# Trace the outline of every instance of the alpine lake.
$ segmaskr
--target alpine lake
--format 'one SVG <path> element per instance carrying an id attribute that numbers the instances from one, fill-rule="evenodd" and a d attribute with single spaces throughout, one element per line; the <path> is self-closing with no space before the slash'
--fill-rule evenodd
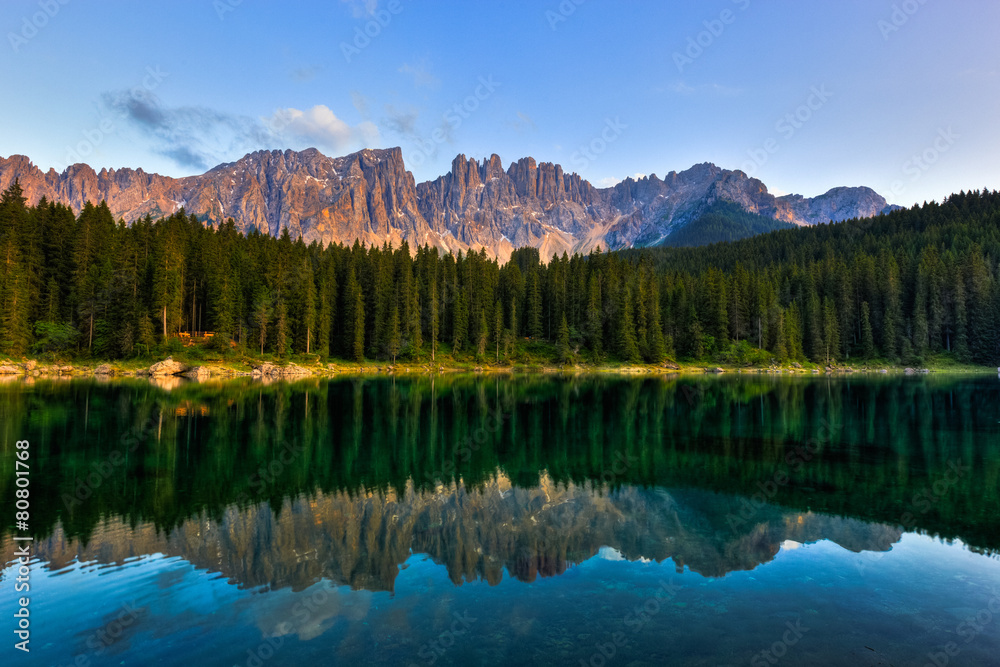
<path id="1" fill-rule="evenodd" d="M 0 496 L 9 516 L 0 522 L 2 631 L 18 664 L 67 666 L 546 665 L 998 665 L 1000 645 L 1000 379 L 974 375 L 799 377 L 731 374 L 719 377 L 484 375 L 337 378 L 289 383 L 122 380 L 12 381 L 0 385 Z M 29 441 L 30 516 L 28 532 L 15 528 L 17 441 Z M 30 653 L 16 652 L 18 613 L 21 595 L 30 598 Z M 14 593 L 20 571 L 16 553 L 30 544 L 29 592 Z"/>

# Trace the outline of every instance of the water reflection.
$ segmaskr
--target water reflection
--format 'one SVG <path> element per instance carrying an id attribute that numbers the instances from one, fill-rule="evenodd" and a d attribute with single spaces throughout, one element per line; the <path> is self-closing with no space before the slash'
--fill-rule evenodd
<path id="1" fill-rule="evenodd" d="M 947 378 L 833 379 L 741 378 L 630 380 L 604 379 L 553 380 L 545 378 L 422 380 L 365 379 L 261 386 L 248 381 L 209 386 L 183 382 L 168 392 L 143 382 L 43 382 L 0 386 L 0 416 L 6 449 L 25 436 L 32 441 L 38 497 L 32 508 L 33 528 L 44 538 L 59 524 L 66 536 L 86 540 L 107 516 L 169 530 L 200 514 L 219 519 L 229 506 L 250 507 L 266 500 L 275 509 L 306 494 L 371 493 L 393 498 L 458 484 L 473 490 L 495 482 L 499 473 L 515 489 L 534 490 L 541 479 L 572 488 L 589 484 L 707 490 L 745 497 L 740 516 L 756 519 L 752 504 L 765 501 L 797 513 L 810 510 L 930 532 L 987 550 L 1000 548 L 1000 528 L 994 519 L 1000 509 L 1000 392 L 991 378 L 982 381 Z M 13 501 L 13 455 L 0 459 L 0 497 Z M 965 472 L 949 482 L 957 464 Z"/>
<path id="2" fill-rule="evenodd" d="M 852 551 L 888 551 L 903 533 L 896 527 L 805 512 L 789 512 L 773 506 L 762 506 L 753 520 L 734 530 L 726 521 L 740 510 L 742 498 L 702 491 L 649 489 L 627 486 L 611 491 L 591 485 L 561 485 L 544 476 L 534 488 L 516 488 L 501 474 L 472 491 L 453 485 L 433 491 L 418 491 L 411 486 L 403 492 L 319 493 L 286 500 L 275 512 L 267 503 L 241 508 L 229 506 L 218 519 L 203 515 L 186 520 L 165 534 L 149 523 L 131 526 L 117 518 L 102 522 L 85 542 L 68 537 L 60 525 L 35 551 L 55 572 L 81 561 L 115 565 L 148 553 L 179 557 L 201 569 L 222 574 L 232 583 L 243 587 L 302 590 L 321 578 L 356 589 L 392 592 L 399 572 L 412 553 L 426 554 L 445 568 L 452 583 L 481 580 L 498 585 L 505 573 L 522 582 L 558 575 L 609 548 L 626 560 L 673 561 L 679 571 L 687 568 L 704 576 L 719 577 L 736 570 L 751 570 L 773 558 L 784 542 L 807 543 L 826 539 Z"/>
<path id="3" fill-rule="evenodd" d="M 31 441 L 37 596 L 40 651 L 29 664 L 68 664 L 81 654 L 98 666 L 136 659 L 152 664 L 249 664 L 248 651 L 277 644 L 275 663 L 430 664 L 428 649 L 466 611 L 485 618 L 433 664 L 578 664 L 617 630 L 629 633 L 621 664 L 662 664 L 682 655 L 694 663 L 749 663 L 788 619 L 803 618 L 814 629 L 795 651 L 797 664 L 915 663 L 953 634 L 963 618 L 988 603 L 989 584 L 999 584 L 995 560 L 975 555 L 1000 548 L 998 385 L 989 378 L 794 378 L 550 379 L 546 378 L 356 379 L 328 382 L 175 384 L 167 390 L 144 381 L 11 383 L 0 386 L 1 447 L 26 436 Z M 676 578 L 682 590 L 637 634 L 627 620 L 666 581 Z M 121 614 L 125 603 L 136 608 L 136 622 L 101 654 L 87 644 Z M 980 663 L 1000 649 L 999 639 L 983 634 L 961 654 Z M 12 502 L 13 456 L 0 457 L 0 498 Z M 0 549 L 7 560 L 14 548 L 9 534 L 0 532 Z M 956 547 L 920 536 L 915 531 L 962 542 Z"/>

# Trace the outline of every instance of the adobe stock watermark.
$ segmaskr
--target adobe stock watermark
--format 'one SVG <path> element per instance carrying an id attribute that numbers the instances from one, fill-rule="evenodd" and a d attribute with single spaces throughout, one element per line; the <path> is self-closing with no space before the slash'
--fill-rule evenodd
<path id="1" fill-rule="evenodd" d="M 906 25 L 910 20 L 929 0 L 905 0 L 892 6 L 892 11 L 888 19 L 881 19 L 877 22 L 877 26 L 883 37 L 884 41 L 888 41 L 892 35 Z"/>
<path id="2" fill-rule="evenodd" d="M 624 626 L 635 636 L 648 625 L 655 616 L 659 614 L 665 604 L 676 597 L 681 587 L 672 580 L 668 581 L 659 580 L 659 587 L 654 594 L 630 610 L 623 619 Z M 630 642 L 629 634 L 624 631 L 615 631 L 606 642 L 599 642 L 594 645 L 596 650 L 588 659 L 579 661 L 580 667 L 604 667 L 618 655 L 620 650 Z"/>
<path id="3" fill-rule="evenodd" d="M 248 477 L 247 481 L 254 494 L 242 491 L 233 502 L 236 506 L 240 506 L 251 499 L 251 495 L 262 495 L 268 486 L 272 484 L 297 460 L 304 450 L 302 445 L 288 442 L 280 450 L 266 465 L 262 465 L 259 469 Z"/>
<path id="4" fill-rule="evenodd" d="M 610 146 L 618 140 L 629 126 L 622 122 L 618 116 L 613 119 L 605 118 L 605 125 L 598 135 L 587 144 L 579 147 L 571 156 L 571 161 L 578 172 L 582 173 L 594 162 L 607 151 Z"/>
<path id="5" fill-rule="evenodd" d="M 421 166 L 427 160 L 437 154 L 438 147 L 448 141 L 451 133 L 461 127 L 463 123 L 473 115 L 495 92 L 502 84 L 496 81 L 492 74 L 487 76 L 479 76 L 477 84 L 472 93 L 453 105 L 449 110 L 442 114 L 442 126 L 434 129 L 427 138 L 418 138 L 414 140 L 415 150 L 409 157 L 408 162 L 416 166 Z M 446 131 L 445 127 L 451 128 Z"/>
<path id="6" fill-rule="evenodd" d="M 776 664 L 786 655 L 792 647 L 796 646 L 799 642 L 810 629 L 802 624 L 801 618 L 793 622 L 789 621 L 785 623 L 786 629 L 780 639 L 767 648 L 755 654 L 751 660 L 752 667 L 765 667 Z"/>
<path id="7" fill-rule="evenodd" d="M 634 455 L 616 451 L 612 458 L 611 466 L 603 468 L 598 479 L 603 486 L 611 488 L 624 483 L 622 480 L 626 478 L 627 473 L 639 462 L 639 458 Z"/>
<path id="8" fill-rule="evenodd" d="M 67 510 L 71 510 L 91 497 L 95 491 L 114 473 L 115 469 L 125 464 L 129 453 L 133 453 L 144 443 L 157 425 L 152 418 L 148 418 L 141 426 L 136 426 L 127 433 L 122 434 L 119 442 L 120 448 L 113 451 L 101 463 L 91 463 L 92 470 L 84 477 L 77 477 L 73 495 L 64 492 L 60 498 Z"/>
<path id="9" fill-rule="evenodd" d="M 127 629 L 137 622 L 145 611 L 145 608 L 136 608 L 134 601 L 123 603 L 119 612 L 115 615 L 100 628 L 89 635 L 85 642 L 86 647 L 92 651 L 94 657 L 100 656 L 112 646 L 121 639 Z M 90 655 L 86 654 L 78 654 L 73 661 L 64 667 L 90 667 L 92 663 Z"/>
<path id="10" fill-rule="evenodd" d="M 488 440 L 492 436 L 496 435 L 510 415 L 498 409 L 490 409 L 482 423 L 463 439 L 456 441 L 452 447 L 452 457 L 444 462 L 441 470 L 425 472 L 425 479 L 432 484 L 454 477 L 457 472 L 456 460 L 460 460 L 464 463 L 468 463 L 471 459 L 474 452 L 478 451 Z"/>
<path id="11" fill-rule="evenodd" d="M 120 110 L 116 113 L 107 115 L 101 119 L 97 126 L 82 132 L 83 139 L 74 146 L 67 145 L 63 164 L 57 166 L 57 171 L 61 172 L 70 165 L 84 162 L 86 157 L 95 151 L 106 139 L 117 131 L 120 123 L 127 117 L 127 111 Z M 152 102 L 156 99 L 153 93 L 169 75 L 158 66 L 147 66 L 141 83 L 128 91 L 132 100 L 139 101 Z"/>
<path id="12" fill-rule="evenodd" d="M 564 23 L 576 12 L 578 7 L 584 4 L 587 0 L 562 0 L 558 5 L 555 10 L 550 9 L 545 12 L 545 17 L 552 31 L 556 31 L 560 23 Z"/>
<path id="13" fill-rule="evenodd" d="M 224 21 L 227 14 L 233 11 L 243 3 L 243 0 L 213 0 L 213 7 L 220 21 Z"/>
<path id="14" fill-rule="evenodd" d="M 72 0 L 40 0 L 37 4 L 39 11 L 23 16 L 19 32 L 8 32 L 8 40 L 15 54 L 49 24 L 50 21 L 58 15 L 62 7 L 68 4 Z"/>
<path id="15" fill-rule="evenodd" d="M 680 386 L 680 391 L 684 396 L 688 404 L 692 408 L 705 399 L 708 390 L 704 384 L 698 384 L 697 386 L 687 385 Z"/>
<path id="16" fill-rule="evenodd" d="M 779 489 L 788 485 L 791 480 L 791 474 L 799 472 L 804 469 L 806 463 L 810 462 L 821 449 L 822 445 L 831 442 L 836 432 L 844 428 L 838 424 L 831 424 L 822 418 L 821 426 L 815 437 L 811 438 L 802 446 L 798 446 L 787 452 L 784 459 L 784 464 L 776 469 L 769 479 L 757 483 L 758 492 L 749 497 L 741 496 L 738 514 L 727 513 L 726 522 L 731 531 L 736 532 L 755 517 L 778 493 Z"/>
<path id="17" fill-rule="evenodd" d="M 246 667 L 261 667 L 274 656 L 284 645 L 286 636 L 296 633 L 302 628 L 306 627 L 320 611 L 331 599 L 330 586 L 321 583 L 318 589 L 308 594 L 304 591 L 300 600 L 294 604 L 291 610 L 289 620 L 282 621 L 275 627 L 275 631 L 265 636 L 257 646 L 246 650 L 246 658 L 242 664 Z"/>
<path id="18" fill-rule="evenodd" d="M 773 129 L 780 137 L 773 136 L 764 141 L 762 145 L 747 151 L 749 159 L 742 165 L 742 169 L 747 175 L 751 176 L 768 162 L 772 156 L 779 152 L 782 145 L 781 141 L 791 140 L 826 104 L 834 95 L 824 84 L 811 87 L 809 94 L 803 103 L 777 120 Z"/>
<path id="19" fill-rule="evenodd" d="M 738 14 L 731 9 L 724 9 L 716 18 L 704 21 L 703 25 L 705 29 L 688 38 L 686 48 L 682 51 L 676 51 L 671 55 L 679 73 L 683 74 L 686 67 L 692 64 L 706 52 L 725 32 L 727 28 L 736 22 Z M 737 6 L 740 11 L 744 11 L 750 7 L 752 0 L 730 0 L 733 4 Z"/>
<path id="20" fill-rule="evenodd" d="M 416 654 L 426 665 L 433 665 L 446 654 L 449 649 L 455 646 L 459 638 L 467 634 L 472 626 L 478 619 L 470 616 L 467 610 L 462 615 L 457 612 L 452 613 L 453 620 L 448 629 L 444 630 L 434 639 L 422 645 Z M 420 667 L 420 663 L 410 663 L 409 667 Z"/>
<path id="21" fill-rule="evenodd" d="M 918 515 L 923 516 L 929 513 L 951 490 L 957 486 L 972 469 L 971 466 L 963 465 L 962 460 L 948 461 L 947 471 L 931 484 L 914 494 L 911 498 L 908 509 L 900 516 L 898 524 L 906 530 L 911 531 L 917 527 Z M 856 567 L 863 577 L 867 566 L 866 561 L 877 562 L 886 556 L 886 552 L 867 552 L 868 556 L 858 561 Z"/>
<path id="22" fill-rule="evenodd" d="M 931 143 L 923 150 L 913 155 L 902 164 L 901 169 L 902 173 L 907 179 L 896 179 L 889 188 L 894 195 L 899 196 L 905 192 L 908 184 L 913 184 L 919 181 L 944 155 L 950 151 L 961 137 L 951 126 L 945 128 L 939 128 L 937 135 Z"/>
<path id="23" fill-rule="evenodd" d="M 348 64 L 374 41 L 382 35 L 383 31 L 392 23 L 394 17 L 402 13 L 404 6 L 400 0 L 390 0 L 385 9 L 379 9 L 372 13 L 370 18 L 364 25 L 355 27 L 354 35 L 350 42 L 342 41 L 339 46 L 342 54 Z"/>
<path id="24" fill-rule="evenodd" d="M 993 625 L 1000 613 L 1000 590 L 994 589 L 991 597 L 987 604 L 973 615 L 965 618 L 955 629 L 957 636 L 968 644 L 987 631 L 995 632 Z M 946 667 L 951 664 L 952 659 L 958 656 L 964 648 L 957 642 L 951 641 L 926 654 L 929 660 L 923 667 Z"/>

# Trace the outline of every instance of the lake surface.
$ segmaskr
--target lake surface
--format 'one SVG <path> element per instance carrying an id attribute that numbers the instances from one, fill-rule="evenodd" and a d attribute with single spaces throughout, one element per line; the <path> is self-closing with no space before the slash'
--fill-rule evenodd
<path id="1" fill-rule="evenodd" d="M 594 665 L 989 665 L 1000 653 L 1000 380 L 991 377 L 817 377 L 729 376 L 720 378 L 558 378 L 540 377 L 372 378 L 294 383 L 9 382 L 0 386 L 0 498 L 13 515 L 16 439 L 31 441 L 31 653 L 14 651 L 14 529 L 4 520 L 0 541 L 5 563 L 0 589 L 4 665 Z"/>

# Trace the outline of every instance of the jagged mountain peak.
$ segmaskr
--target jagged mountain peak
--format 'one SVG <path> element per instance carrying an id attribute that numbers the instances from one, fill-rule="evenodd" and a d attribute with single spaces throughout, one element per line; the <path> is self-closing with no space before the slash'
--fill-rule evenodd
<path id="1" fill-rule="evenodd" d="M 257 229 L 279 236 L 284 230 L 309 242 L 409 243 L 411 247 L 428 244 L 447 251 L 484 249 L 505 260 L 516 247 L 538 247 L 544 257 L 570 252 L 654 245 L 694 220 L 719 201 L 730 201 L 750 212 L 801 225 L 875 215 L 891 209 L 880 195 L 867 187 L 838 187 L 812 199 L 796 195 L 774 197 L 759 179 L 706 162 L 663 176 L 628 177 L 610 188 L 598 188 L 574 172 L 567 173 L 561 165 L 524 156 L 505 165 L 497 153 L 478 159 L 457 154 L 448 173 L 418 185 L 404 163 L 401 147 L 362 150 L 340 157 L 328 157 L 314 147 L 303 150 L 259 150 L 195 176 L 173 178 L 129 168 L 95 170 L 87 164 L 70 165 L 60 174 L 51 169 L 44 173 L 23 154 L 0 159 L 0 189 L 19 179 L 31 204 L 43 196 L 80 210 L 86 202 L 106 200 L 113 214 L 129 223 L 148 214 L 156 218 L 183 209 L 209 224 L 233 218 L 242 231 Z"/>

